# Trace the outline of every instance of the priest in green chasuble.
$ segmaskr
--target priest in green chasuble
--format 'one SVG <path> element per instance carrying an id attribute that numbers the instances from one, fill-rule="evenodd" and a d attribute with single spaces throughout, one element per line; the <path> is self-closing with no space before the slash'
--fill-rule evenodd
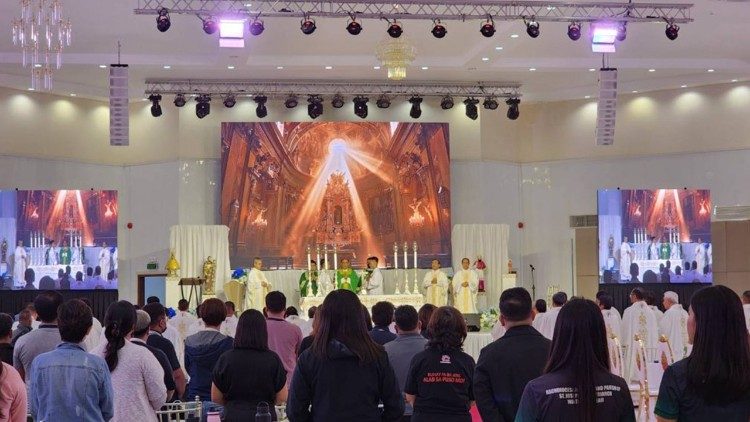
<path id="1" fill-rule="evenodd" d="M 312 295 L 316 295 L 318 290 L 318 271 L 317 264 L 313 259 L 310 264 L 310 271 L 311 287 Z M 299 284 L 301 297 L 307 296 L 308 280 L 308 271 L 304 271 L 300 277 Z"/>
<path id="2" fill-rule="evenodd" d="M 341 259 L 341 267 L 337 270 L 336 275 L 336 280 L 338 289 L 344 289 L 352 291 L 358 294 L 360 287 L 360 279 L 356 272 L 351 268 L 349 259 Z"/>
<path id="3" fill-rule="evenodd" d="M 661 260 L 665 260 L 670 259 L 671 255 L 671 246 L 669 243 L 665 243 L 660 239 L 661 244 L 660 247 L 659 253 L 659 257 Z"/>
<path id="4" fill-rule="evenodd" d="M 60 250 L 59 255 L 59 264 L 62 265 L 71 265 L 72 251 L 67 242 L 68 241 L 63 241 L 63 245 Z"/>

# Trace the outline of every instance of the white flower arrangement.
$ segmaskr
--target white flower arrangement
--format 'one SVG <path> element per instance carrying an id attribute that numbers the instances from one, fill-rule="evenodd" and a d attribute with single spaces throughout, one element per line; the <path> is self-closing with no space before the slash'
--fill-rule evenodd
<path id="1" fill-rule="evenodd" d="M 499 319 L 499 313 L 495 308 L 486 310 L 481 314 L 480 319 L 480 324 L 482 329 L 492 329 L 495 325 Z"/>

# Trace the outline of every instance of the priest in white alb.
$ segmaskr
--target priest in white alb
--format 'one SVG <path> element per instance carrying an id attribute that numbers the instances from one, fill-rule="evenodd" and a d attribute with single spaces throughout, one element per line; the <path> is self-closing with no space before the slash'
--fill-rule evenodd
<path id="1" fill-rule="evenodd" d="M 543 335 L 548 339 L 552 340 L 554 334 L 554 330 L 559 313 L 562 307 L 567 303 L 568 297 L 565 292 L 557 292 L 552 297 L 552 308 L 548 310 L 538 324 L 533 326 Z"/>
<path id="2" fill-rule="evenodd" d="M 23 241 L 19 240 L 16 248 L 14 254 L 14 265 L 13 270 L 14 286 L 24 286 L 25 283 L 24 276 L 29 263 L 29 259 L 25 249 L 23 245 Z"/>
<path id="3" fill-rule="evenodd" d="M 426 273 L 423 280 L 423 286 L 425 289 L 425 302 L 438 307 L 447 305 L 447 292 L 449 284 L 449 280 L 444 272 L 440 270 L 440 261 L 434 258 L 431 263 L 431 270 Z"/>
<path id="4" fill-rule="evenodd" d="M 618 338 L 622 345 L 622 320 L 618 311 L 612 305 L 613 298 L 609 295 L 600 295 L 597 300 L 603 316 L 608 337 L 612 337 L 613 335 Z"/>
<path id="5" fill-rule="evenodd" d="M 638 334 L 639 338 L 643 341 L 645 349 L 654 348 L 658 347 L 658 327 L 655 316 L 651 308 L 646 304 L 644 291 L 640 288 L 635 288 L 631 293 L 630 298 L 632 305 L 624 310 L 622 332 L 623 336 L 622 345 L 626 346 L 625 367 L 625 376 L 623 377 L 626 381 L 637 380 L 637 372 L 635 368 L 637 343 L 634 336 Z"/>
<path id="6" fill-rule="evenodd" d="M 664 293 L 663 305 L 667 310 L 664 314 L 664 316 L 659 325 L 660 330 L 660 334 L 666 336 L 669 342 L 675 362 L 682 359 L 686 356 L 689 342 L 687 327 L 688 314 L 679 302 L 678 294 L 672 291 L 668 291 Z"/>
<path id="7" fill-rule="evenodd" d="M 383 277 L 382 273 L 378 267 L 379 259 L 375 256 L 367 258 L 367 269 L 364 276 L 364 288 L 368 295 L 384 295 L 383 282 Z"/>
<path id="8" fill-rule="evenodd" d="M 256 256 L 253 261 L 253 267 L 248 274 L 245 304 L 246 304 L 245 309 L 254 309 L 262 311 L 265 305 L 265 296 L 269 293 L 271 286 L 262 270 L 262 259 Z"/>
<path id="9" fill-rule="evenodd" d="M 110 271 L 111 253 L 109 248 L 106 242 L 103 242 L 98 258 L 98 265 L 101 270 L 102 278 L 106 280 L 108 275 Z"/>
<path id="10" fill-rule="evenodd" d="M 470 269 L 470 260 L 467 258 L 463 258 L 461 263 L 463 268 L 455 274 L 452 281 L 453 297 L 453 306 L 464 314 L 477 313 L 476 304 L 476 295 L 478 287 L 478 276 L 475 271 Z"/>
<path id="11" fill-rule="evenodd" d="M 697 247 L 696 245 L 694 260 L 697 264 L 697 272 L 702 275 L 704 272 L 704 268 L 706 264 L 706 249 L 701 237 L 697 238 Z"/>
<path id="12" fill-rule="evenodd" d="M 619 276 L 620 280 L 630 280 L 631 277 L 630 272 L 630 267 L 633 260 L 633 252 L 631 247 L 628 241 L 628 237 L 624 235 L 620 250 L 620 267 Z"/>

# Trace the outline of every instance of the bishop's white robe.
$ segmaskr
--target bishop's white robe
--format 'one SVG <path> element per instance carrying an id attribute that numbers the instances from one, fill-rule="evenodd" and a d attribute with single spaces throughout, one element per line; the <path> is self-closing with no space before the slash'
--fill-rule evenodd
<path id="1" fill-rule="evenodd" d="M 664 335 L 668 338 L 672 353 L 675 361 L 679 361 L 685 357 L 687 347 L 689 343 L 687 328 L 688 313 L 683 308 L 681 304 L 674 304 L 665 312 L 662 320 L 659 324 L 660 334 Z"/>
<path id="2" fill-rule="evenodd" d="M 28 256 L 24 247 L 18 245 L 15 250 L 14 257 L 14 267 L 13 271 L 14 285 L 17 286 L 24 286 L 25 282 L 24 278 L 25 272 L 28 266 Z"/>
<path id="3" fill-rule="evenodd" d="M 658 307 L 654 305 L 650 305 L 649 307 L 651 308 L 653 312 L 656 319 L 657 326 L 660 324 L 664 316 L 664 314 Z"/>
<path id="4" fill-rule="evenodd" d="M 475 271 L 462 269 L 455 274 L 452 281 L 452 285 L 454 297 L 453 306 L 464 314 L 477 313 L 476 304 L 476 295 L 478 287 L 478 277 Z M 467 287 L 463 287 L 463 283 L 467 283 Z"/>
<path id="5" fill-rule="evenodd" d="M 638 334 L 644 344 L 645 349 L 653 348 L 654 349 L 658 347 L 658 327 L 653 310 L 643 301 L 639 301 L 624 310 L 622 330 L 623 338 L 621 344 L 627 346 L 625 360 L 625 374 L 623 377 L 626 381 L 637 380 L 637 373 L 635 365 L 637 344 L 633 337 Z"/>
<path id="6" fill-rule="evenodd" d="M 701 243 L 696 246 L 695 255 L 694 259 L 697 264 L 697 272 L 702 275 L 706 264 L 706 250 L 704 244 Z"/>
<path id="7" fill-rule="evenodd" d="M 539 324 L 538 331 L 548 339 L 552 340 L 555 326 L 561 307 L 553 307 L 544 313 L 544 317 Z"/>
<path id="8" fill-rule="evenodd" d="M 630 280 L 630 268 L 632 261 L 632 250 L 629 244 L 625 242 L 623 242 L 620 249 L 620 280 Z"/>
<path id="9" fill-rule="evenodd" d="M 445 273 L 440 270 L 430 270 L 425 275 L 423 279 L 423 286 L 425 289 L 425 302 L 438 307 L 447 305 L 447 290 L 449 285 L 449 281 Z M 435 285 L 431 282 L 435 280 Z"/>
<path id="10" fill-rule="evenodd" d="M 100 251 L 98 259 L 98 265 L 101 269 L 102 278 L 106 280 L 110 271 L 111 254 L 108 247 L 103 247 Z"/>
<path id="11" fill-rule="evenodd" d="M 383 281 L 383 277 L 382 273 L 379 268 L 375 268 L 369 278 L 368 280 L 366 276 L 361 277 L 368 295 L 384 295 Z"/>
<path id="12" fill-rule="evenodd" d="M 253 267 L 248 274 L 247 288 L 246 291 L 245 309 L 255 309 L 262 312 L 265 305 L 265 298 L 270 290 L 271 286 L 263 272 Z"/>
<path id="13" fill-rule="evenodd" d="M 607 310 L 602 310 L 602 314 L 604 319 L 608 337 L 615 336 L 620 340 L 620 343 L 622 343 L 622 320 L 620 314 L 615 308 L 611 308 Z"/>

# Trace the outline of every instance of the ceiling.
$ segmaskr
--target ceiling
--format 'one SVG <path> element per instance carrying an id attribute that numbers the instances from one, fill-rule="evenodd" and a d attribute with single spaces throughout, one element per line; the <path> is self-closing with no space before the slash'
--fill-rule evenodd
<path id="1" fill-rule="evenodd" d="M 385 21 L 363 20 L 363 33 L 353 37 L 345 31 L 346 21 L 338 19 L 317 19 L 317 32 L 308 36 L 301 34 L 298 19 L 265 19 L 266 30 L 260 37 L 246 36 L 246 47 L 242 49 L 218 48 L 218 34 L 210 36 L 203 32 L 198 17 L 173 14 L 171 29 L 165 33 L 157 32 L 154 16 L 135 15 L 136 0 L 99 0 L 95 2 L 63 0 L 65 15 L 73 21 L 73 45 L 64 52 L 63 68 L 55 74 L 55 94 L 75 94 L 82 97 L 107 98 L 108 71 L 98 65 L 117 62 L 117 42 L 122 42 L 122 62 L 130 64 L 131 98 L 142 98 L 145 78 L 324 79 L 385 79 L 385 70 L 374 70 L 379 63 L 375 57 L 376 45 L 387 36 Z M 430 34 L 431 22 L 404 21 L 404 33 L 417 48 L 417 57 L 408 71 L 407 80 L 520 82 L 525 101 L 551 101 L 596 96 L 598 74 L 588 69 L 601 67 L 602 56 L 592 53 L 585 34 L 577 43 L 567 39 L 565 23 L 542 23 L 540 36 L 534 40 L 527 36 L 522 22 L 498 22 L 495 37 L 485 38 L 479 32 L 479 22 L 446 22 L 448 36 L 437 40 Z M 610 59 L 610 65 L 619 68 L 619 85 L 622 93 L 640 92 L 719 83 L 750 79 L 750 31 L 746 30 L 750 17 L 750 3 L 739 1 L 696 0 L 692 15 L 696 22 L 683 24 L 677 41 L 669 41 L 664 34 L 665 24 L 630 24 L 626 39 Z M 0 85 L 20 89 L 29 88 L 29 71 L 20 66 L 20 54 L 11 43 L 10 28 L 7 23 L 6 36 L 0 38 Z M 0 16 L 11 17 L 19 14 L 18 2 L 5 1 L 0 4 Z"/>

